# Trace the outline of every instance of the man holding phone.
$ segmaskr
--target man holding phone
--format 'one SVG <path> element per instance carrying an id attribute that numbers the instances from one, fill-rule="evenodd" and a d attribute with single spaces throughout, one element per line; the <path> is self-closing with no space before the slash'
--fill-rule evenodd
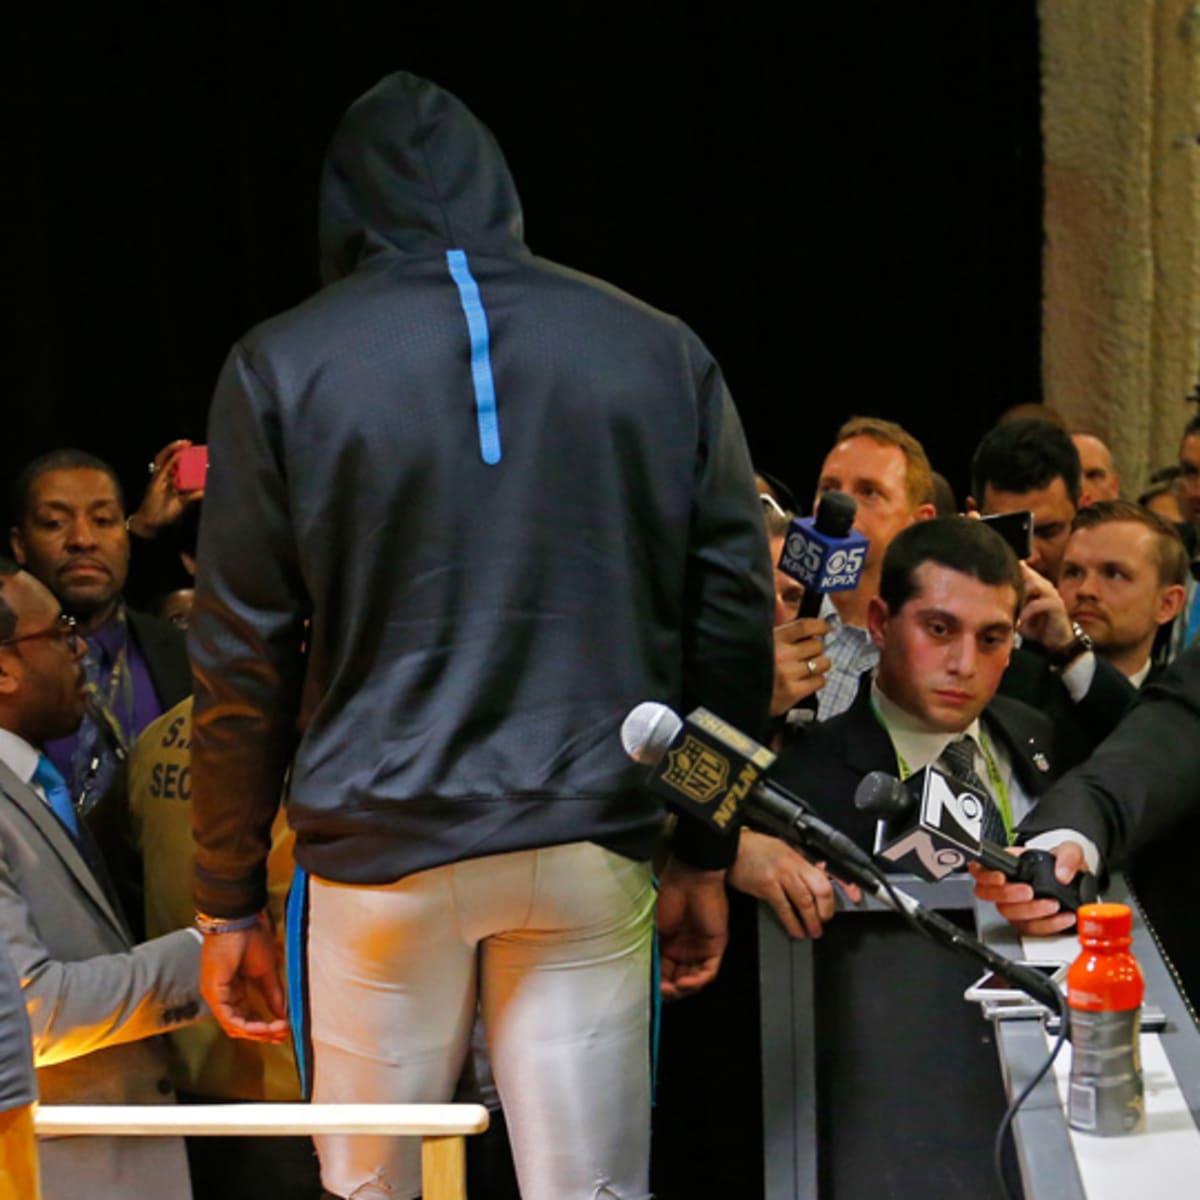
<path id="1" fill-rule="evenodd" d="M 1078 452 L 1066 431 L 1052 422 L 1035 418 L 1004 420 L 983 437 L 972 460 L 972 488 L 975 503 L 984 515 L 1033 512 L 1032 551 L 1027 560 L 1032 568 L 1053 583 L 1057 581 L 1063 555 L 1080 498 L 1081 467 Z"/>
<path id="2" fill-rule="evenodd" d="M 1079 454 L 1066 431 L 1052 422 L 1035 418 L 1019 418 L 1002 421 L 983 437 L 972 460 L 973 501 L 1024 562 L 1026 599 L 1017 626 L 1021 641 L 1002 680 L 999 692 L 1046 712 L 1058 726 L 1061 752 L 1066 765 L 1078 764 L 1112 730 L 1135 698 L 1135 691 L 1120 672 L 1095 656 L 1089 638 L 1071 621 L 1056 585 L 1079 499 L 1081 472 Z"/>

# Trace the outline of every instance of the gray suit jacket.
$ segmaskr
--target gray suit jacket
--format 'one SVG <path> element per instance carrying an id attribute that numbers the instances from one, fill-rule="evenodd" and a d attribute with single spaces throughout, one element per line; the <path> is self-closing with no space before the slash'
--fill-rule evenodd
<path id="1" fill-rule="evenodd" d="M 171 1102 L 164 1031 L 195 1020 L 203 1011 L 198 986 L 199 942 L 185 929 L 135 946 L 123 918 L 65 830 L 37 794 L 0 761 L 0 931 L 21 980 L 31 1028 L 40 1101 L 44 1104 L 153 1104 Z M 39 1145 L 45 1200 L 121 1200 L 136 1196 L 186 1200 L 191 1194 L 182 1140 L 173 1138 L 49 1138 Z"/>

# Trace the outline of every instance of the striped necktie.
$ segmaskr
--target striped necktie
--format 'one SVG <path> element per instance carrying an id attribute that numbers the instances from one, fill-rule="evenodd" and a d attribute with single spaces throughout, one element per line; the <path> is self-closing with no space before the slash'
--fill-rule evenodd
<path id="1" fill-rule="evenodd" d="M 983 801 L 981 836 L 986 840 L 1001 846 L 1008 845 L 1008 836 L 1001 813 L 989 788 L 975 770 L 976 752 L 976 743 L 970 736 L 964 735 L 948 744 L 942 753 L 940 760 L 955 778 L 965 785 Z"/>
<path id="2" fill-rule="evenodd" d="M 77 843 L 80 838 L 80 832 L 77 818 L 66 782 L 48 757 L 40 755 L 33 776 L 33 782 L 41 787 L 48 806 Z"/>

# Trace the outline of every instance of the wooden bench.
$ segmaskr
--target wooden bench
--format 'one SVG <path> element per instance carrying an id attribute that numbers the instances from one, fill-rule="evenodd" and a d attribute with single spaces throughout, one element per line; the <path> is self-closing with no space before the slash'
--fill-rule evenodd
<path id="1" fill-rule="evenodd" d="M 167 1136 L 289 1136 L 319 1134 L 366 1134 L 421 1137 L 422 1141 L 422 1181 L 424 1200 L 466 1200 L 465 1136 L 485 1131 L 489 1122 L 486 1108 L 472 1104 L 410 1105 L 246 1103 L 222 1105 L 78 1106 L 37 1106 L 34 1111 L 34 1131 L 41 1136 L 90 1135 Z"/>

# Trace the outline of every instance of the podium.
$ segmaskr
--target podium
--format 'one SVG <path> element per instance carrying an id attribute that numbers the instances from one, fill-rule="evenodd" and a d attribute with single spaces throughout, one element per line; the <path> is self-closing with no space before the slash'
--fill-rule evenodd
<path id="1" fill-rule="evenodd" d="M 920 936 L 901 919 L 873 904 L 840 911 L 819 943 L 791 941 L 764 906 L 758 916 L 766 1200 L 928 1200 L 987 1200 L 1001 1195 L 991 1167 L 991 1139 L 1009 1098 L 1033 1075 L 1049 1046 L 1040 1019 L 988 1023 L 961 993 L 983 969 Z M 1072 1137 L 1052 1071 L 1028 1099 L 1014 1122 L 1015 1157 L 1009 1175 L 1020 1180 L 1027 1200 L 1093 1200 L 1086 1157 L 1094 1150 L 1113 1154 L 1111 1140 Z M 1180 1086 L 1200 1161 L 1200 1031 L 1135 905 L 1134 950 L 1146 975 L 1146 999 L 1164 1009 L 1168 1023 L 1160 1041 Z M 992 906 L 974 902 L 970 877 L 952 877 L 935 884 L 897 875 L 896 883 L 925 903 L 970 928 L 1011 958 L 1022 956 L 1020 940 Z M 1145 1185 L 1167 1195 L 1178 1180 L 1163 1177 L 1163 1157 L 1144 1136 L 1121 1139 L 1122 1161 L 1139 1159 Z M 1123 881 L 1117 876 L 1106 890 L 1106 899 L 1129 900 Z M 1061 940 L 1061 957 L 1073 957 L 1073 937 Z"/>

